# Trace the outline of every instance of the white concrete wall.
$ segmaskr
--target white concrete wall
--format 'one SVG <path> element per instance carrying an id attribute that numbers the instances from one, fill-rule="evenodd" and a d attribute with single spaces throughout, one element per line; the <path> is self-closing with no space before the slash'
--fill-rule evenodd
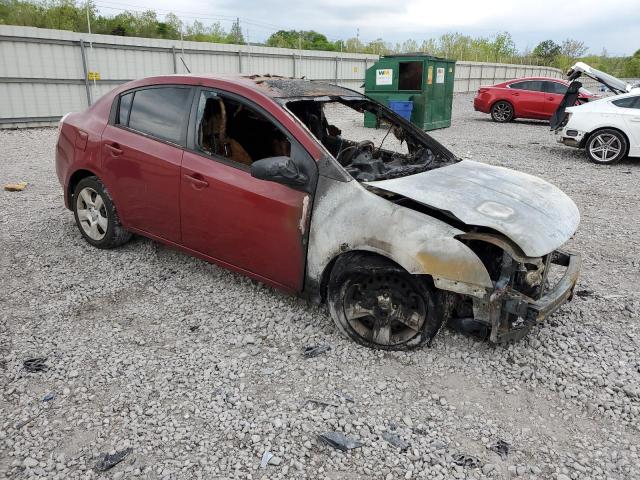
<path id="1" fill-rule="evenodd" d="M 192 73 L 266 73 L 323 80 L 360 90 L 366 69 L 379 59 L 376 55 L 356 54 L 237 45 L 113 36 L 15 26 L 0 25 L 0 128 L 8 128 L 53 125 L 65 113 L 87 108 L 89 97 L 96 99 L 123 82 L 147 76 L 163 74 L 186 73 L 181 56 Z M 478 87 L 522 76 L 541 76 L 562 77 L 562 71 L 546 67 L 459 61 L 456 65 L 454 92 L 474 92 Z M 85 82 L 85 70 L 99 72 L 101 80 Z M 81 44 L 84 46 L 85 67 L 83 59 Z"/>

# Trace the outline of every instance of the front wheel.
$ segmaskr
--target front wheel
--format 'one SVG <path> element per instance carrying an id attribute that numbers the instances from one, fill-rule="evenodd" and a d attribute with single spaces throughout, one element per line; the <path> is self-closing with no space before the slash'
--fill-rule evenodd
<path id="1" fill-rule="evenodd" d="M 418 347 L 433 338 L 440 328 L 441 316 L 437 314 L 433 291 L 424 278 L 412 275 L 392 262 L 382 257 L 361 253 L 352 253 L 344 255 L 338 259 L 332 271 L 328 286 L 328 304 L 332 317 L 340 330 L 358 343 L 371 348 L 390 350 L 405 350 Z"/>
<path id="2" fill-rule="evenodd" d="M 587 156 L 590 161 L 599 164 L 612 164 L 617 162 L 624 158 L 626 154 L 628 145 L 625 137 L 618 131 L 611 129 L 605 129 L 597 132 L 590 136 L 585 147 Z"/>
<path id="3" fill-rule="evenodd" d="M 492 106 L 491 111 L 491 116 L 494 121 L 499 123 L 503 123 L 510 122 L 514 117 L 514 111 L 513 107 L 509 102 L 505 101 L 498 101 Z"/>

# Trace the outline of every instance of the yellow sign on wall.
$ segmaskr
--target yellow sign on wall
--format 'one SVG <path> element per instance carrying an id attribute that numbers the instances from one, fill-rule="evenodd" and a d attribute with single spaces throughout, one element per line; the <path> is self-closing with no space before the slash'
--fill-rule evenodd
<path id="1" fill-rule="evenodd" d="M 428 68 L 427 83 L 429 85 L 431 85 L 433 81 L 433 66 L 429 66 Z"/>
<path id="2" fill-rule="evenodd" d="M 96 80 L 100 80 L 100 73 L 95 71 L 89 71 L 88 74 L 88 80 L 92 81 Z"/>

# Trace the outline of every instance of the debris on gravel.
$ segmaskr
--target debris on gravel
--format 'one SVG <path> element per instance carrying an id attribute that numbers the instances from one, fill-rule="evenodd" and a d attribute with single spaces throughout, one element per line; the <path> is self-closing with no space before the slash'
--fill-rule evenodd
<path id="1" fill-rule="evenodd" d="M 331 347 L 328 345 L 310 345 L 305 347 L 303 350 L 303 356 L 306 358 L 312 358 L 318 356 L 331 350 Z"/>
<path id="2" fill-rule="evenodd" d="M 588 163 L 582 151 L 558 145 L 544 122 L 520 121 L 497 125 L 486 115 L 473 112 L 472 95 L 455 96 L 452 128 L 429 133 L 459 156 L 523 171 L 552 182 L 572 197 L 581 211 L 581 226 L 567 248 L 582 253 L 583 270 L 576 297 L 516 344 L 493 346 L 444 328 L 430 347 L 408 352 L 373 351 L 342 337 L 324 307 L 313 306 L 241 276 L 138 236 L 117 250 L 97 250 L 84 241 L 66 209 L 53 164 L 57 129 L 0 130 L 2 184 L 19 178 L 30 183 L 21 194 L 0 191 L 0 460 L 0 479 L 149 479 L 429 479 L 624 480 L 640 478 L 640 236 L 639 160 L 626 160 L 610 167 Z M 337 431 L 364 444 L 346 453 L 324 446 L 317 433 Z M 119 452 L 129 447 L 136 451 L 104 474 L 93 470 L 100 452 Z M 27 372 L 23 360 L 46 356 L 48 368 L 36 374 Z M 308 360 L 301 353 L 305 346 L 331 344 L 332 351 Z M 405 452 L 388 443 L 381 435 L 390 430 L 411 444 Z M 453 456 L 460 453 L 478 458 L 482 466 L 468 467 L 453 464 Z M 511 444 L 506 460 L 489 448 L 498 438 Z M 338 127 L 363 131 L 362 118 L 353 117 Z M 266 450 L 279 459 L 262 470 L 259 465 Z M 56 392 L 55 401 L 41 402 L 47 392 Z M 303 399 L 319 399 L 332 404 L 305 403 Z M 346 391 L 355 402 L 333 393 Z"/>
<path id="3" fill-rule="evenodd" d="M 95 468 L 96 472 L 103 472 L 108 470 L 112 468 L 116 465 L 124 460 L 133 450 L 132 448 L 127 448 L 120 451 L 114 452 L 113 454 L 105 453 L 101 454 L 98 459 Z"/>
<path id="4" fill-rule="evenodd" d="M 364 444 L 361 442 L 348 437 L 342 432 L 327 432 L 322 434 L 318 435 L 318 438 L 328 445 L 339 450 L 346 451 L 362 447 Z"/>

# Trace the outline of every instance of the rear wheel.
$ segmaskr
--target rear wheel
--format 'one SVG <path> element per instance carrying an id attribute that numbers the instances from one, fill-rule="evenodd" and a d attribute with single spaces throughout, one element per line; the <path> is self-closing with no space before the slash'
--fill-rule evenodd
<path id="1" fill-rule="evenodd" d="M 505 101 L 498 101 L 492 106 L 491 111 L 491 116 L 494 121 L 500 123 L 505 123 L 513 120 L 514 116 L 514 111 L 513 107 L 509 102 Z"/>
<path id="2" fill-rule="evenodd" d="M 357 342 L 368 347 L 389 350 L 404 350 L 417 347 L 431 339 L 437 332 L 441 323 L 441 317 L 437 313 L 432 289 L 424 278 L 412 275 L 392 262 L 382 257 L 361 253 L 353 253 L 344 255 L 338 259 L 332 271 L 328 286 L 328 303 L 331 314 L 339 329 L 345 334 Z"/>
<path id="3" fill-rule="evenodd" d="M 121 226 L 114 204 L 106 188 L 96 176 L 90 176 L 79 181 L 74 190 L 73 203 L 74 216 L 80 232 L 87 242 L 96 247 L 104 249 L 114 248 L 125 243 L 131 238 L 131 234 Z"/>
<path id="4" fill-rule="evenodd" d="M 587 156 L 592 162 L 599 164 L 612 164 L 617 162 L 626 156 L 628 144 L 626 138 L 621 133 L 616 130 L 610 129 L 603 129 L 592 134 L 587 141 L 585 148 Z"/>

